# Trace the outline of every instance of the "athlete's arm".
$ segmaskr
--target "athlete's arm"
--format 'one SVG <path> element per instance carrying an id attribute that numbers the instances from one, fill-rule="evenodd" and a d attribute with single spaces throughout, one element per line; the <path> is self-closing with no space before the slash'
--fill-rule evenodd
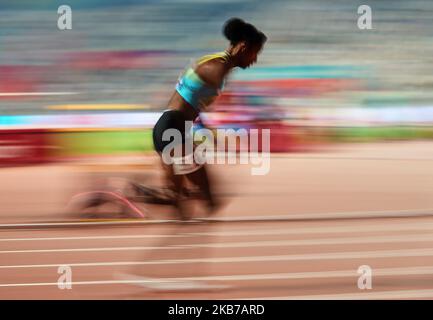
<path id="1" fill-rule="evenodd" d="M 216 59 L 199 66 L 196 70 L 196 72 L 202 80 L 206 82 L 209 85 L 217 89 L 221 88 L 221 86 L 229 70 L 223 62 L 218 59 Z M 212 131 L 212 129 L 203 121 L 203 117 L 199 115 L 197 119 L 201 126 L 204 128 Z M 214 143 L 216 146 L 216 139 Z"/>
<path id="2" fill-rule="evenodd" d="M 224 63 L 220 59 L 216 59 L 207 62 L 201 65 L 199 65 L 195 71 L 200 78 L 209 85 L 215 88 L 219 89 L 221 86 L 228 71 L 228 70 Z"/>

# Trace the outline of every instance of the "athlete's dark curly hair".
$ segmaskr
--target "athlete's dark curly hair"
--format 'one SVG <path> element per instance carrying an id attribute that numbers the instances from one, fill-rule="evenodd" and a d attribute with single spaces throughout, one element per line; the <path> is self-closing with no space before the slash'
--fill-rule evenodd
<path id="1" fill-rule="evenodd" d="M 256 27 L 251 24 L 246 22 L 239 18 L 231 18 L 225 22 L 223 29 L 223 33 L 225 37 L 229 40 L 232 45 L 235 45 L 241 41 L 245 41 L 248 45 L 255 46 L 263 46 L 267 39 L 266 35 L 262 32 L 256 29 Z"/>

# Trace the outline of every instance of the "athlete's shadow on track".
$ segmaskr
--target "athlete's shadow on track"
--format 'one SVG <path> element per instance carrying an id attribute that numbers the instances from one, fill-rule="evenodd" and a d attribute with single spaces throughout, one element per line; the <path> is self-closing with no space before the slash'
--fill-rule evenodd
<path id="1" fill-rule="evenodd" d="M 216 229 L 216 224 L 211 222 L 202 222 L 191 221 L 187 222 L 179 222 L 168 225 L 165 231 L 164 237 L 154 242 L 151 246 L 156 248 L 144 255 L 140 261 L 149 262 L 149 264 L 135 266 L 128 272 L 129 280 L 136 280 L 135 285 L 144 289 L 144 291 L 136 295 L 141 297 L 155 294 L 168 293 L 208 292 L 223 289 L 229 289 L 223 284 L 212 284 L 195 278 L 202 277 L 211 276 L 211 265 L 203 260 L 209 258 L 212 253 L 212 249 L 203 245 L 213 243 L 213 237 L 212 231 Z M 194 278 L 192 279 L 181 279 L 183 278 Z"/>

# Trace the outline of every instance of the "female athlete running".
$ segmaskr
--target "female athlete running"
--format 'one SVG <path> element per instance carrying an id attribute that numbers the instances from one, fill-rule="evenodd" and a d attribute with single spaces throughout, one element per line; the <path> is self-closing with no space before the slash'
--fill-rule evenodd
<path id="1" fill-rule="evenodd" d="M 163 133 L 169 129 L 177 129 L 182 135 L 182 160 L 194 156 L 186 151 L 186 141 L 191 138 L 185 127 L 185 121 L 195 121 L 199 116 L 220 94 L 223 89 L 226 77 L 233 68 L 238 67 L 244 69 L 254 64 L 267 39 L 265 35 L 252 25 L 238 18 L 232 18 L 227 21 L 223 28 L 223 33 L 230 43 L 227 49 L 223 52 L 207 55 L 201 58 L 182 75 L 168 104 L 169 109 L 163 113 L 155 125 L 153 131 L 153 140 L 155 148 L 161 157 L 163 167 L 168 181 L 168 185 L 175 197 L 174 201 L 180 218 L 184 220 L 189 218 L 184 211 L 180 202 L 185 178 L 201 190 L 206 201 L 209 215 L 217 209 L 217 202 L 212 192 L 205 166 L 197 163 L 187 164 L 167 164 L 163 156 L 164 148 L 175 140 L 163 141 Z"/>

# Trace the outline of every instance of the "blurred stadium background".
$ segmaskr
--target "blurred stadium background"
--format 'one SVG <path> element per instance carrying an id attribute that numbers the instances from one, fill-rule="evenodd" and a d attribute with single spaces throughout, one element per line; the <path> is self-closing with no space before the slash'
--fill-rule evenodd
<path id="1" fill-rule="evenodd" d="M 310 150 L 331 143 L 433 138 L 433 5 L 432 1 L 375 1 L 371 3 L 373 30 L 360 30 L 357 25 L 359 1 L 286 1 L 232 0 L 228 1 L 164 0 L 127 0 L 21 1 L 0 0 L 0 158 L 3 165 L 53 161 L 96 154 L 117 155 L 151 151 L 150 129 L 167 103 L 179 74 L 192 59 L 207 53 L 223 50 L 227 44 L 220 31 L 223 23 L 228 17 L 237 16 L 254 23 L 268 35 L 269 40 L 256 66 L 248 70 L 235 70 L 226 91 L 215 106 L 215 111 L 205 116 L 213 127 L 271 127 L 271 152 L 286 152 Z M 57 8 L 64 3 L 72 7 L 72 30 L 60 31 L 57 27 Z"/>

